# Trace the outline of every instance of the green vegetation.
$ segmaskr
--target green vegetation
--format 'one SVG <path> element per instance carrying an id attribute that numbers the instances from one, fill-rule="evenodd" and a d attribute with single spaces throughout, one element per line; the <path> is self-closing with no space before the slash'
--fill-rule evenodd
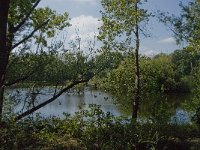
<path id="1" fill-rule="evenodd" d="M 157 125 L 148 123 L 146 124 L 138 124 L 133 127 L 130 123 L 130 119 L 118 117 L 115 117 L 108 113 L 105 114 L 98 106 L 91 106 L 89 110 L 77 112 L 75 116 L 66 115 L 65 119 L 61 120 L 58 118 L 52 118 L 46 119 L 38 117 L 33 121 L 28 119 L 21 121 L 17 123 L 2 124 L 2 128 L 0 131 L 0 141 L 1 149 L 78 149 L 76 150 L 85 149 L 101 149 L 105 150 L 110 149 L 137 149 L 141 150 L 156 149 L 180 149 L 184 150 L 189 149 L 197 149 L 199 145 L 199 130 L 196 126 L 192 125 L 184 125 L 180 126 L 174 125 L 167 125 L 163 124 Z"/>
<path id="2" fill-rule="evenodd" d="M 194 84 L 196 84 L 195 76 L 198 74 L 195 70 L 198 70 L 199 66 L 199 54 L 192 54 L 187 48 L 182 50 L 178 50 L 173 53 L 168 55 L 166 54 L 161 54 L 157 55 L 152 58 L 140 56 L 141 72 L 141 86 L 143 90 L 142 93 L 144 95 L 148 93 L 186 93 L 184 92 L 191 93 L 194 89 Z M 127 55 L 129 56 L 125 56 L 121 62 L 118 67 L 108 72 L 106 76 L 100 79 L 99 88 L 104 89 L 108 91 L 120 99 L 122 95 L 126 97 L 124 103 L 128 105 L 130 104 L 130 98 L 134 96 L 133 94 L 134 87 L 133 89 L 134 83 L 134 64 L 133 59 L 134 55 L 132 54 Z"/>
<path id="3" fill-rule="evenodd" d="M 85 54 L 80 47 L 81 40 L 78 38 L 71 43 L 71 48 L 65 49 L 63 39 L 58 41 L 56 39 L 57 33 L 66 29 L 69 25 L 68 13 L 59 14 L 49 8 L 38 8 L 39 0 L 33 0 L 29 1 L 21 0 L 0 0 L 0 47 L 0 149 L 78 149 L 103 149 L 107 150 L 112 149 L 137 150 L 156 149 L 160 150 L 173 149 L 198 149 L 200 145 L 200 57 L 199 49 L 200 21 L 199 15 L 200 7 L 198 1 L 193 1 L 186 6 L 180 5 L 182 9 L 182 13 L 180 17 L 170 16 L 163 13 L 158 14 L 159 19 L 173 30 L 177 43 L 186 42 L 187 46 L 170 54 L 159 54 L 153 57 L 150 57 L 139 54 L 140 42 L 140 31 L 145 34 L 145 30 L 141 30 L 142 24 L 147 22 L 151 14 L 142 8 L 142 1 L 122 0 L 102 0 L 101 3 L 104 9 L 101 13 L 103 24 L 100 29 L 99 40 L 103 41 L 103 45 L 99 53 L 94 55 Z M 108 112 L 106 113 L 101 110 L 100 106 L 92 105 L 86 110 L 79 111 L 73 116 L 66 114 L 64 119 L 54 117 L 50 118 L 45 118 L 35 115 L 35 112 L 50 103 L 54 101 L 65 92 L 75 91 L 79 94 L 84 94 L 84 86 L 89 86 L 106 91 L 116 98 L 117 103 L 129 111 L 129 117 L 132 112 L 131 118 L 127 117 L 117 117 Z M 186 107 L 194 113 L 191 122 L 186 124 L 179 124 L 173 121 L 171 113 L 171 107 L 167 104 L 168 98 L 173 93 L 192 93 L 194 98 Z M 46 87 L 50 87 L 52 93 L 43 93 L 52 95 L 43 101 L 37 102 L 37 96 L 43 92 Z M 11 107 L 15 107 L 19 103 L 23 103 L 23 108 L 17 113 L 13 111 Z M 151 111 L 145 108 L 145 103 L 149 103 Z M 9 90 L 16 93 L 14 95 L 9 95 Z M 90 47 L 89 50 L 94 49 Z"/>
<path id="4" fill-rule="evenodd" d="M 148 18 L 150 15 L 146 10 L 142 8 L 141 4 L 143 4 L 142 0 L 136 1 L 127 0 L 123 1 L 113 0 L 108 1 L 106 0 L 102 0 L 101 3 L 103 7 L 104 11 L 101 11 L 103 24 L 101 28 L 100 29 L 100 35 L 98 36 L 99 40 L 103 41 L 104 44 L 103 49 L 107 50 L 108 51 L 112 50 L 121 49 L 125 51 L 132 51 L 134 54 L 134 74 L 132 74 L 134 77 L 134 85 L 132 89 L 133 89 L 134 96 L 130 97 L 128 97 L 132 99 L 132 121 L 135 122 L 137 118 L 140 102 L 141 89 L 140 78 L 140 73 L 141 75 L 140 68 L 139 58 L 140 40 L 140 31 L 143 32 L 142 25 L 140 24 L 148 22 Z"/>

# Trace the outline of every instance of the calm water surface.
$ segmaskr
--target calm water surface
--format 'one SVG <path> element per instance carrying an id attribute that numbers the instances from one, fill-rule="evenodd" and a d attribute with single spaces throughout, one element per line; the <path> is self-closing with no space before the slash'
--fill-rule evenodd
<path id="1" fill-rule="evenodd" d="M 68 113 L 74 115 L 78 110 L 88 109 L 90 104 L 94 104 L 101 105 L 101 109 L 105 112 L 109 112 L 116 116 L 130 116 L 131 110 L 129 106 L 124 107 L 123 105 L 117 104 L 114 98 L 109 94 L 105 92 L 91 89 L 86 87 L 83 94 L 63 93 L 58 99 L 42 108 L 35 113 L 40 113 L 44 117 L 56 116 L 62 118 L 64 117 L 63 113 Z M 184 106 L 191 101 L 191 96 L 187 94 L 171 94 L 166 96 L 157 95 L 153 95 L 143 98 L 142 104 L 141 108 L 139 112 L 139 120 L 144 122 L 150 120 L 153 122 L 161 122 L 165 121 L 179 124 L 190 123 L 190 119 L 192 115 L 192 113 L 188 111 Z M 46 100 L 52 96 L 52 91 L 48 89 L 44 89 L 39 92 L 43 94 L 37 94 L 37 103 L 40 103 Z M 26 89 L 10 90 L 10 97 L 16 96 L 19 100 L 28 97 Z M 19 102 L 19 104 L 14 107 L 14 112 L 19 112 L 23 107 L 25 111 L 24 103 Z"/>

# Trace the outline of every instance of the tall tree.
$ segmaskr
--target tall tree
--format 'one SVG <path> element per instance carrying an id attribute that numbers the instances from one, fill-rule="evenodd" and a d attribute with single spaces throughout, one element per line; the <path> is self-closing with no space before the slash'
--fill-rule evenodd
<path id="1" fill-rule="evenodd" d="M 37 7 L 41 0 L 33 0 L 29 1 L 25 0 L 0 0 L 0 117 L 2 120 L 2 114 L 4 98 L 4 91 L 5 87 L 15 84 L 19 82 L 27 79 L 33 74 L 35 70 L 28 74 L 22 73 L 24 76 L 17 78 L 12 81 L 8 81 L 7 78 L 8 74 L 9 66 L 16 62 L 10 62 L 11 55 L 12 53 L 23 54 L 30 53 L 32 47 L 34 53 L 36 54 L 40 52 L 41 55 L 45 51 L 53 50 L 54 51 L 61 47 L 62 43 L 58 45 L 52 46 L 52 43 L 48 44 L 48 38 L 53 38 L 59 30 L 60 32 L 66 27 L 70 25 L 68 21 L 68 13 L 58 14 L 54 11 L 48 8 L 39 8 Z M 52 98 L 48 99 L 42 103 L 24 112 L 15 118 L 16 120 L 20 119 L 34 112 L 39 109 L 58 98 L 64 92 L 75 85 L 89 80 L 89 78 L 84 78 L 72 81 L 72 83 L 68 85 L 59 91 L 55 92 Z"/>
<path id="2" fill-rule="evenodd" d="M 0 119 L 1 121 L 1 117 L 3 105 L 4 88 L 5 76 L 6 69 L 8 62 L 9 55 L 8 51 L 7 42 L 7 25 L 8 17 L 9 5 L 10 1 L 8 0 L 1 0 L 0 3 Z"/>
<path id="3" fill-rule="evenodd" d="M 133 46 L 134 53 L 135 71 L 134 69 L 135 74 L 134 93 L 134 95 L 132 103 L 133 108 L 132 113 L 132 119 L 133 121 L 137 119 L 140 100 L 140 74 L 139 57 L 140 35 L 140 31 L 142 31 L 142 28 L 140 28 L 141 23 L 148 20 L 149 15 L 146 10 L 139 8 L 140 3 L 142 2 L 139 0 L 102 0 L 101 2 L 104 9 L 105 10 L 101 12 L 102 14 L 102 18 L 103 24 L 101 28 L 100 27 L 100 32 L 99 39 L 103 41 L 104 43 L 104 49 L 109 50 L 115 49 L 118 48 L 123 45 L 125 48 L 130 50 Z"/>

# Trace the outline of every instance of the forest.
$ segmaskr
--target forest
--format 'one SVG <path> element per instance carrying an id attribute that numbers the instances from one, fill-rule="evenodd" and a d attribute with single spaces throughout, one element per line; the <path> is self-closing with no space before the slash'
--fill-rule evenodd
<path id="1" fill-rule="evenodd" d="M 74 40 L 67 43 L 63 32 L 72 26 L 68 12 L 60 13 L 48 7 L 39 7 L 42 0 L 0 0 L 0 149 L 5 150 L 30 150 L 34 149 L 55 150 L 147 150 L 200 150 L 200 1 L 192 0 L 186 4 L 180 3 L 181 12 L 179 16 L 160 10 L 152 12 L 142 5 L 152 2 L 145 0 L 101 0 L 102 11 L 100 11 L 102 24 L 98 29 L 98 35 L 88 42 L 87 49 L 81 45 L 81 35 L 77 34 Z M 169 53 L 161 53 L 150 56 L 141 53 L 142 44 L 141 39 L 149 37 L 146 26 L 152 17 L 172 32 L 177 44 L 184 46 Z M 96 42 L 101 42 L 101 46 L 97 49 Z"/>

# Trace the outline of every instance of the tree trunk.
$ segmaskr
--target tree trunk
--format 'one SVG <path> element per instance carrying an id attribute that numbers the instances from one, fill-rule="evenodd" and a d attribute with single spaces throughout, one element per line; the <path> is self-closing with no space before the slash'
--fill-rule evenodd
<path id="1" fill-rule="evenodd" d="M 133 106 L 132 111 L 132 120 L 133 122 L 136 121 L 136 120 L 138 116 L 139 103 L 140 99 L 140 78 L 139 61 L 139 29 L 138 22 L 138 18 L 136 15 L 136 21 L 135 30 L 134 34 L 135 32 L 135 78 L 134 95 L 133 101 L 132 108 Z M 137 3 L 136 1 L 135 8 L 136 14 L 138 10 L 138 8 Z"/>
<path id="2" fill-rule="evenodd" d="M 8 63 L 9 53 L 7 46 L 7 25 L 8 13 L 10 0 L 0 0 L 0 121 L 2 117 L 3 104 L 4 96 L 4 88 L 5 76 L 6 68 Z"/>

